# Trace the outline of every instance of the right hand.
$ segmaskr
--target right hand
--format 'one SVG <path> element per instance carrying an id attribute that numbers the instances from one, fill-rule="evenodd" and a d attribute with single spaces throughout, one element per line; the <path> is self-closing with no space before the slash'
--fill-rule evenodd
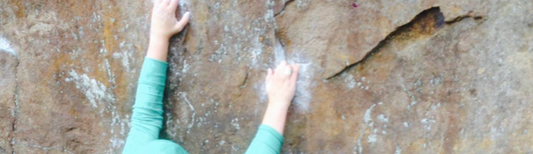
<path id="1" fill-rule="evenodd" d="M 296 84 L 298 73 L 300 67 L 301 66 L 297 64 L 293 65 L 288 64 L 286 61 L 282 61 L 275 70 L 268 69 L 268 73 L 266 79 L 266 89 L 268 94 L 269 102 L 269 106 L 272 105 L 277 107 L 281 107 L 283 109 L 288 109 L 289 106 L 295 94 Z"/>
<path id="2" fill-rule="evenodd" d="M 176 17 L 175 13 L 177 9 L 179 0 L 155 0 L 153 10 L 152 12 L 151 27 L 150 33 L 152 38 L 163 38 L 167 40 L 173 35 L 181 31 L 187 24 L 189 20 L 189 12 L 187 12 L 183 15 L 182 19 L 178 21 Z"/>

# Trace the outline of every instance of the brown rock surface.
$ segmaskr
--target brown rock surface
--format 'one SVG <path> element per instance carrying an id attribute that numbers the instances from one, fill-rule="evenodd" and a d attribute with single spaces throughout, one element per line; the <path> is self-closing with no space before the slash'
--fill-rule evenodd
<path id="1" fill-rule="evenodd" d="M 281 51 L 286 51 L 286 60 L 302 64 L 296 97 L 288 118 L 282 153 L 533 153 L 532 119 L 533 96 L 533 2 L 528 0 L 507 1 L 487 0 L 386 0 L 370 1 L 336 0 L 294 0 L 242 1 L 182 0 L 182 11 L 192 11 L 191 23 L 184 31 L 171 40 L 168 77 L 165 102 L 165 127 L 160 137 L 175 141 L 191 153 L 243 153 L 254 135 L 267 103 L 263 82 L 266 69 L 275 65 Z M 150 1 L 103 0 L 62 2 L 46 0 L 40 1 L 0 0 L 0 153 L 120 153 L 127 135 L 137 80 L 148 40 Z"/>
<path id="2" fill-rule="evenodd" d="M 0 87 L 2 87 L 2 91 L 0 94 L 0 118 L 2 121 L 0 124 L 0 153 L 10 153 L 12 150 L 10 144 L 12 140 L 12 135 L 15 119 L 16 114 L 17 116 L 16 99 L 16 88 L 17 90 L 16 81 L 16 64 L 17 66 L 16 56 L 6 52 L 0 52 L 0 67 L 2 70 L 0 73 Z M 0 40 L 0 45 L 4 40 Z"/>

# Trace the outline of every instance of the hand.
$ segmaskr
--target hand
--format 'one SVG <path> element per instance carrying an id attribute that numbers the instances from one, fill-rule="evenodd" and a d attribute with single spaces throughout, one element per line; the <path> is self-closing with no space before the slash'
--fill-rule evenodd
<path id="1" fill-rule="evenodd" d="M 183 15 L 182 19 L 178 21 L 176 18 L 175 13 L 178 6 L 178 0 L 154 0 L 154 7 L 152 13 L 151 26 L 151 30 L 150 37 L 154 39 L 166 39 L 166 42 L 173 35 L 181 31 L 187 24 L 189 20 L 189 12 L 187 12 Z"/>
<path id="2" fill-rule="evenodd" d="M 266 87 L 268 95 L 269 101 L 268 107 L 266 111 L 263 119 L 262 124 L 267 125 L 273 128 L 281 134 L 283 134 L 288 108 L 295 94 L 296 83 L 300 66 L 298 64 L 294 65 L 290 65 L 284 61 L 279 64 L 275 70 L 268 69 L 268 73 L 266 79 Z"/>
<path id="3" fill-rule="evenodd" d="M 176 18 L 175 13 L 178 6 L 178 0 L 154 0 L 154 7 L 152 13 L 150 36 L 150 41 L 148 49 L 147 57 L 158 60 L 162 61 L 166 61 L 167 59 L 169 43 L 169 40 L 171 36 L 181 31 L 187 24 L 189 20 L 189 12 L 185 13 L 179 22 Z"/>
<path id="4" fill-rule="evenodd" d="M 294 65 L 290 65 L 284 61 L 279 64 L 275 70 L 268 69 L 268 73 L 266 79 L 266 87 L 268 95 L 269 101 L 269 107 L 278 107 L 281 109 L 288 109 L 289 106 L 295 94 L 296 83 L 300 66 L 298 64 Z"/>

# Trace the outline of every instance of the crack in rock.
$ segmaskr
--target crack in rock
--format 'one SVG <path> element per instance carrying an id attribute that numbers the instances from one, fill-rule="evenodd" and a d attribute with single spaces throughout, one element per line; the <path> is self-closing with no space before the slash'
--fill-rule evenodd
<path id="1" fill-rule="evenodd" d="M 282 9 L 278 12 L 274 14 L 274 17 L 278 16 L 278 15 L 283 13 L 285 10 L 288 4 L 295 1 L 296 0 L 289 0 L 285 1 L 285 2 Z"/>
<path id="2" fill-rule="evenodd" d="M 326 78 L 326 80 L 330 80 L 334 78 L 339 77 L 342 73 L 346 72 L 352 68 L 368 60 L 371 56 L 377 52 L 388 43 L 392 40 L 399 36 L 403 34 L 408 34 L 405 36 L 410 37 L 408 33 L 414 32 L 418 34 L 425 35 L 430 35 L 434 33 L 442 28 L 446 25 L 450 25 L 461 21 L 467 18 L 472 18 L 479 21 L 484 22 L 484 16 L 474 16 L 469 13 L 465 15 L 459 16 L 449 21 L 445 21 L 445 18 L 439 7 L 433 7 L 423 11 L 417 15 L 409 22 L 397 28 L 397 29 L 390 33 L 382 40 L 372 49 L 360 60 L 347 66 L 342 70 L 335 74 L 331 76 Z"/>
<path id="3" fill-rule="evenodd" d="M 247 71 L 247 72 L 243 80 L 239 85 L 238 87 L 241 89 L 245 88 L 247 85 L 250 79 L 250 74 L 251 76 L 250 70 L 251 72 L 251 66 Z"/>
<path id="4" fill-rule="evenodd" d="M 20 111 L 19 101 L 18 100 L 19 87 L 18 76 L 18 68 L 20 64 L 20 60 L 17 55 L 14 55 L 16 59 L 15 70 L 14 74 L 15 82 L 15 90 L 13 96 L 13 101 L 15 108 L 13 114 L 14 119 L 13 120 L 11 126 L 12 131 L 9 137 L 9 142 L 11 149 L 11 153 L 14 154 L 15 154 L 15 150 L 14 148 L 15 142 L 15 138 L 14 134 L 16 130 L 16 126 L 18 118 L 18 115 Z M 26 51 L 33 45 L 31 43 L 23 50 Z"/>
<path id="5" fill-rule="evenodd" d="M 15 153 L 14 146 L 15 139 L 14 134 L 16 130 L 16 126 L 18 115 L 20 109 L 18 99 L 19 85 L 17 76 L 18 68 L 20 61 L 18 58 L 15 67 L 15 80 L 16 84 L 15 85 L 15 89 L 13 97 L 15 107 L 13 117 L 14 115 L 14 118 L 11 127 L 12 130 L 10 138 L 10 145 L 12 153 L 13 154 Z"/>

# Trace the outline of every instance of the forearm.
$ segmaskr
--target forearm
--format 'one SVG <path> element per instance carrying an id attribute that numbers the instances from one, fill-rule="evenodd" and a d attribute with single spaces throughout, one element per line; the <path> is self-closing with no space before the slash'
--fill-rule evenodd
<path id="1" fill-rule="evenodd" d="M 267 125 L 261 125 L 259 128 L 257 133 L 255 137 L 246 152 L 246 154 L 255 154 L 259 153 L 264 154 L 277 154 L 279 153 L 284 139 L 283 136 L 271 127 Z"/>
<path id="2" fill-rule="evenodd" d="M 168 50 L 169 44 L 169 39 L 165 37 L 159 36 L 150 36 L 150 41 L 147 53 L 147 57 L 165 62 L 167 61 Z"/>
<path id="3" fill-rule="evenodd" d="M 280 152 L 281 146 L 283 142 L 283 134 L 287 113 L 288 108 L 290 103 L 284 102 L 269 102 L 268 106 L 263 119 L 262 124 L 259 128 L 255 138 L 254 138 L 247 151 L 246 154 L 264 153 L 267 154 L 276 154 Z"/>
<path id="4" fill-rule="evenodd" d="M 288 109 L 288 105 L 278 105 L 281 104 L 291 104 L 289 103 L 274 103 L 270 102 L 268 106 L 263 119 L 262 124 L 267 125 L 273 128 L 277 131 L 282 135 L 283 135 L 286 118 Z"/>
<path id="5" fill-rule="evenodd" d="M 132 124 L 139 124 L 143 127 L 151 126 L 151 132 L 155 132 L 159 133 L 159 129 L 161 129 L 162 117 L 163 110 L 162 109 L 162 101 L 164 92 L 166 77 L 166 72 L 168 64 L 166 63 L 168 48 L 168 41 L 161 37 L 155 37 L 151 36 L 147 54 L 141 72 L 138 83 L 136 99 L 134 106 Z"/>
<path id="6" fill-rule="evenodd" d="M 255 137 L 246 153 L 248 154 L 257 153 L 279 153 L 283 142 L 283 135 L 288 110 L 295 92 L 295 86 L 299 69 L 299 65 L 289 65 L 284 61 L 278 65 L 275 71 L 268 69 L 266 80 L 266 87 L 269 97 L 269 102 L 261 125 Z"/>
<path id="7" fill-rule="evenodd" d="M 166 76 L 167 63 L 147 57 L 144 61 L 138 83 L 135 101 L 133 108 L 131 123 L 131 127 L 123 153 L 129 153 L 137 151 L 139 147 L 157 139 L 158 139 L 159 133 L 163 123 L 163 104 L 162 102 L 164 91 Z"/>
<path id="8" fill-rule="evenodd" d="M 143 64 L 138 82 L 137 91 L 131 121 L 131 127 L 123 153 L 137 153 L 139 149 L 158 139 L 160 131 L 163 125 L 163 100 L 166 78 L 166 72 L 168 67 L 167 58 L 169 43 L 169 38 L 173 35 L 179 32 L 185 27 L 189 20 L 189 13 L 184 14 L 183 19 L 178 22 L 175 15 L 179 0 L 153 0 L 154 6 L 152 13 L 149 45 L 146 56 Z"/>

